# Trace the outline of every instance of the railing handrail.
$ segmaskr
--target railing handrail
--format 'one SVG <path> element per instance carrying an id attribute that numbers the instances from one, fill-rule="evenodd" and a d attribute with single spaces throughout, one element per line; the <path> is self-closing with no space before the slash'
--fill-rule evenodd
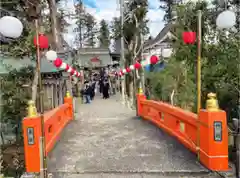
<path id="1" fill-rule="evenodd" d="M 182 108 L 170 105 L 170 104 L 164 102 L 151 100 L 142 100 L 144 101 L 139 101 L 143 104 L 145 104 L 155 108 L 155 109 L 159 109 L 161 106 L 161 110 L 177 117 L 179 117 L 180 113 L 182 114 L 180 115 L 184 115 L 187 116 L 180 119 L 184 120 L 186 122 L 187 122 L 193 126 L 197 127 L 197 123 L 198 115 L 189 111 L 183 110 Z M 192 119 L 187 119 L 190 118 Z M 170 110 L 171 108 L 171 112 Z"/>
<path id="2" fill-rule="evenodd" d="M 43 114 L 44 120 L 45 145 L 45 152 L 47 156 L 49 153 L 54 147 L 60 137 L 61 132 L 70 121 L 73 120 L 73 102 L 72 97 L 65 97 L 64 100 L 64 104 L 58 106 L 58 107 L 46 112 Z M 40 137 L 42 136 L 41 131 L 41 119 L 40 115 L 33 116 L 25 117 L 23 120 L 23 126 L 24 146 L 25 158 L 26 172 L 40 172 L 40 156 L 38 156 L 40 153 Z"/>
<path id="3" fill-rule="evenodd" d="M 57 111 L 58 113 L 59 108 L 65 107 L 64 108 L 69 106 L 69 104 L 68 103 L 64 103 L 58 106 L 59 107 L 53 108 L 53 109 L 48 111 L 44 113 L 44 120 L 45 122 L 54 115 L 56 114 Z"/>
<path id="4" fill-rule="evenodd" d="M 150 121 L 157 125 L 158 127 L 174 137 L 188 149 L 196 154 L 198 154 L 200 162 L 204 165 L 209 169 L 215 171 L 226 171 L 229 169 L 228 164 L 228 129 L 226 121 L 226 113 L 222 110 L 216 109 L 200 110 L 198 115 L 182 109 L 178 107 L 160 101 L 146 100 L 146 97 L 140 92 L 137 96 L 137 114 L 141 117 Z"/>

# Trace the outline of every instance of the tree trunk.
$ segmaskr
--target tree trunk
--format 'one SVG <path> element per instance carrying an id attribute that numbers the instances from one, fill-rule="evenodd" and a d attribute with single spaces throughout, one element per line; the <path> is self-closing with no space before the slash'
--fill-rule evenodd
<path id="1" fill-rule="evenodd" d="M 48 3 L 50 11 L 50 19 L 52 32 L 53 40 L 54 41 L 53 44 L 53 48 L 57 50 L 59 50 L 61 46 L 61 42 L 60 42 L 58 29 L 57 18 L 57 12 L 56 1 L 54 0 L 48 0 Z"/>

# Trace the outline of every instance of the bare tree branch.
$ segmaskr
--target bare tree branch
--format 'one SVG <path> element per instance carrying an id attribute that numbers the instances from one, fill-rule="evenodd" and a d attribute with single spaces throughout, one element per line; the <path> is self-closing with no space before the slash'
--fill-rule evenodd
<path id="1" fill-rule="evenodd" d="M 141 43 L 141 44 L 137 52 L 136 52 L 138 44 L 138 40 L 140 40 L 140 43 L 143 39 L 142 40 L 141 35 L 137 35 L 136 34 L 135 46 L 134 51 L 134 55 L 133 60 L 136 58 L 141 51 L 143 47 L 143 43 Z M 139 27 L 138 19 L 137 18 L 135 14 L 133 15 L 136 22 L 136 29 L 140 28 Z M 140 36 L 140 38 L 138 37 Z"/>

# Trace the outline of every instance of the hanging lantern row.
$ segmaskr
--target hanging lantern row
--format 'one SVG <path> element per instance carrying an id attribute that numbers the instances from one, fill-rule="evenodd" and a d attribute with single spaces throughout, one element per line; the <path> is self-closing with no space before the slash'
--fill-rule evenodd
<path id="1" fill-rule="evenodd" d="M 57 68 L 63 69 L 64 70 L 69 73 L 70 73 L 71 76 L 75 76 L 80 78 L 81 76 L 82 75 L 73 68 L 67 64 L 63 62 L 60 58 L 57 57 L 57 53 L 54 51 L 51 50 L 47 52 L 46 55 L 47 60 L 51 61 L 52 63 L 53 61 L 54 66 Z"/>
<path id="2" fill-rule="evenodd" d="M 235 26 L 236 24 L 236 13 L 230 10 L 226 10 L 222 12 L 217 16 L 216 23 L 217 28 L 221 30 L 222 29 L 229 29 Z M 194 44 L 196 40 L 196 32 L 188 31 L 182 33 L 182 38 L 185 44 Z"/>
<path id="3" fill-rule="evenodd" d="M 67 64 L 63 62 L 60 58 L 58 58 L 54 60 L 53 63 L 57 69 L 58 68 L 59 68 L 64 70 L 69 73 L 70 73 L 71 76 L 75 76 L 80 78 L 81 76 L 82 75 L 73 68 Z"/>
<path id="4" fill-rule="evenodd" d="M 144 61 L 141 63 L 139 63 L 138 61 L 133 65 L 131 65 L 125 69 L 120 70 L 119 73 L 116 73 L 117 75 L 122 76 L 128 73 L 129 73 L 135 69 L 138 70 L 143 67 L 147 65 L 148 64 Z M 159 58 L 157 56 L 153 55 L 154 56 L 151 56 L 149 60 L 150 64 L 154 65 L 155 64 L 159 61 Z"/>

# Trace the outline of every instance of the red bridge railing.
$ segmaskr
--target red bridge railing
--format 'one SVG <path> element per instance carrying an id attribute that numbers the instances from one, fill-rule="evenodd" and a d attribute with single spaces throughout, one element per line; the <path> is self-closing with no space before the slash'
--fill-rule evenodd
<path id="1" fill-rule="evenodd" d="M 59 139 L 61 133 L 69 122 L 73 119 L 73 102 L 72 97 L 64 97 L 64 103 L 58 107 L 48 112 L 44 113 L 44 120 L 45 142 L 46 156 L 50 153 Z M 37 115 L 32 115 L 24 118 L 22 123 L 23 127 L 24 145 L 25 160 L 25 164 L 26 172 L 30 172 L 39 173 L 40 171 L 40 148 L 41 126 L 41 120 L 40 116 L 36 114 Z"/>
<path id="2" fill-rule="evenodd" d="M 204 110 L 204 109 L 200 111 L 199 115 L 186 111 L 182 109 L 163 102 L 159 102 L 151 100 L 146 100 L 146 97 L 142 94 L 137 94 L 137 101 L 138 115 L 143 118 L 149 120 L 169 134 L 180 140 L 178 141 L 191 151 L 199 155 L 200 162 L 206 167 L 211 170 L 216 171 L 226 171 L 229 169 L 228 164 L 228 130 L 226 121 L 227 121 L 225 112 L 221 110 L 212 111 Z"/>

